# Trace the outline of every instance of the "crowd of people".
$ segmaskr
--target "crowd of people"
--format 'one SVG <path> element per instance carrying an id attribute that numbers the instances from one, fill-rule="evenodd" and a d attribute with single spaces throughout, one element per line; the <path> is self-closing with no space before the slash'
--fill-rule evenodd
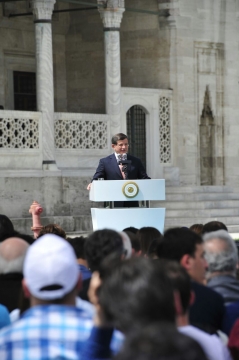
<path id="1" fill-rule="evenodd" d="M 56 224 L 50 224 L 42 228 L 36 240 L 15 230 L 10 219 L 4 215 L 0 216 L 0 360 L 45 360 L 56 359 L 73 360 L 80 359 L 89 360 L 108 359 L 125 360 L 239 360 L 239 302 L 238 253 L 237 244 L 231 237 L 224 224 L 216 221 L 205 224 L 194 224 L 190 229 L 185 227 L 168 229 L 162 235 L 157 229 L 150 227 L 122 229 L 120 233 L 110 229 L 95 231 L 87 237 L 68 238 L 64 230 Z"/>

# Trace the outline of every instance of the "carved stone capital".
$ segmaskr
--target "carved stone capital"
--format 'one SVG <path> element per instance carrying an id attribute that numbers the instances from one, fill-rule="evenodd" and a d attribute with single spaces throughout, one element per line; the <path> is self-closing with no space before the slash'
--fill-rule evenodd
<path id="1" fill-rule="evenodd" d="M 52 14 L 56 0 L 31 0 L 31 8 L 32 8 L 35 19 L 36 20 L 51 20 L 52 16 Z"/>
<path id="2" fill-rule="evenodd" d="M 104 26 L 104 27 L 109 28 L 120 28 L 120 26 L 122 19 L 123 13 L 125 10 L 124 4 L 125 6 L 124 0 L 97 0 L 97 1 L 99 5 L 103 5 L 105 7 L 100 7 L 99 10 Z"/>

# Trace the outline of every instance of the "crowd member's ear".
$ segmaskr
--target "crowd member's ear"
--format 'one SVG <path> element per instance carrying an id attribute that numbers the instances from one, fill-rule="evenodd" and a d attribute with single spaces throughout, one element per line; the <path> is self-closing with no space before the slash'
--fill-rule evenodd
<path id="1" fill-rule="evenodd" d="M 183 255 L 180 261 L 180 265 L 185 269 L 188 271 L 189 269 L 190 271 L 191 265 L 191 256 L 188 254 L 184 254 L 186 255 Z"/>
<path id="2" fill-rule="evenodd" d="M 89 287 L 88 294 L 89 299 L 92 304 L 96 307 L 99 305 L 98 293 L 98 289 L 99 289 L 102 283 L 102 281 L 100 277 L 100 275 L 98 271 L 96 271 L 92 273 L 92 275 Z"/>
<path id="3" fill-rule="evenodd" d="M 26 283 L 25 279 L 22 280 L 22 285 L 23 293 L 25 298 L 30 298 L 30 292 Z"/>
<path id="4" fill-rule="evenodd" d="M 80 291 L 82 288 L 82 276 L 80 273 L 79 278 L 77 282 L 76 287 L 77 291 Z"/>
<path id="5" fill-rule="evenodd" d="M 189 304 L 190 306 L 194 304 L 196 296 L 195 297 L 195 293 L 196 292 L 192 291 L 190 293 L 190 300 Z"/>
<path id="6" fill-rule="evenodd" d="M 174 307 L 175 305 L 176 316 L 182 315 L 183 313 L 183 309 L 181 301 L 181 299 L 179 291 L 175 290 L 174 291 Z"/>

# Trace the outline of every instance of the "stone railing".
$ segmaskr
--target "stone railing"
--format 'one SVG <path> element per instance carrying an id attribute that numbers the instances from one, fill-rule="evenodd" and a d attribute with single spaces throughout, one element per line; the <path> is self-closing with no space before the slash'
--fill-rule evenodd
<path id="1" fill-rule="evenodd" d="M 40 145 L 40 127 L 41 113 L 37 112 L 14 111 L 0 110 L 0 149 L 39 149 Z"/>
<path id="2" fill-rule="evenodd" d="M 63 149 L 100 150 L 104 150 L 108 149 L 109 143 L 108 144 L 109 134 L 109 115 L 91 114 L 61 113 L 55 113 L 55 149 Z"/>

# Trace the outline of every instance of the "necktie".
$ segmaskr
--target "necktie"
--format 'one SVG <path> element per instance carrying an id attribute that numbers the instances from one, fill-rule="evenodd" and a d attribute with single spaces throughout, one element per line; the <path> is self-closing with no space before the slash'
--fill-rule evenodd
<path id="1" fill-rule="evenodd" d="M 126 177 L 125 173 L 122 171 L 123 165 L 121 164 L 120 163 L 125 160 L 127 159 L 127 154 L 118 154 L 117 157 L 119 165 L 120 171 L 124 180 Z"/>

